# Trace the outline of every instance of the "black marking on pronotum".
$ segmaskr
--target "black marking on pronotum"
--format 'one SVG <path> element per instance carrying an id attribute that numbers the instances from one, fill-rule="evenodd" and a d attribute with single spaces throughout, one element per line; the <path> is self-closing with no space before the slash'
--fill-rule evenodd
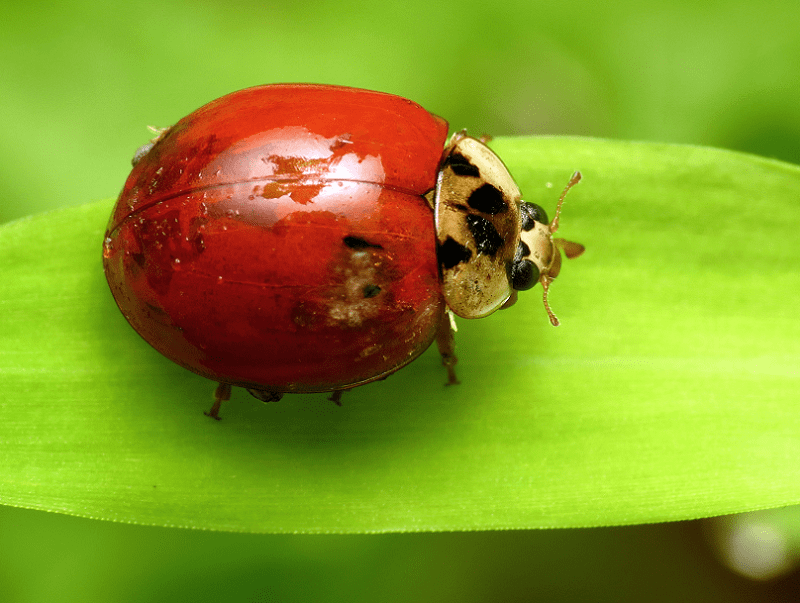
<path id="1" fill-rule="evenodd" d="M 508 210 L 508 206 L 503 196 L 502 192 L 492 185 L 487 183 L 483 185 L 471 193 L 467 201 L 469 206 L 476 210 L 493 215 L 506 212 Z"/>
<path id="2" fill-rule="evenodd" d="M 480 177 L 480 173 L 479 168 L 472 163 L 465 157 L 458 153 L 451 153 L 445 161 L 445 167 L 449 167 L 452 169 L 453 173 L 459 176 L 465 176 Z"/>
<path id="3" fill-rule="evenodd" d="M 479 253 L 485 255 L 494 256 L 503 244 L 503 240 L 494 225 L 488 220 L 480 216 L 474 215 L 470 215 L 465 218 L 468 227 L 474 239 Z"/>
<path id="4" fill-rule="evenodd" d="M 381 291 L 380 286 L 373 284 L 368 284 L 363 287 L 363 294 L 364 298 L 372 298 L 378 295 Z"/>
<path id="5" fill-rule="evenodd" d="M 523 231 L 530 231 L 534 226 L 534 222 L 538 221 L 543 224 L 550 224 L 545 210 L 540 206 L 533 203 L 523 201 L 520 205 L 521 221 L 521 226 Z"/>
<path id="6" fill-rule="evenodd" d="M 523 241 L 519 241 L 515 254 L 514 261 L 520 261 L 525 257 L 529 256 L 531 252 L 529 246 Z"/>
<path id="7" fill-rule="evenodd" d="M 469 261 L 472 255 L 472 250 L 454 240 L 452 237 L 448 236 L 446 240 L 438 246 L 438 257 L 440 262 L 444 269 L 451 269 L 460 263 Z"/>
<path id="8" fill-rule="evenodd" d="M 350 235 L 344 237 L 343 240 L 344 244 L 349 248 L 359 250 L 369 248 L 373 248 L 382 249 L 382 245 L 378 244 L 371 243 L 359 237 Z"/>

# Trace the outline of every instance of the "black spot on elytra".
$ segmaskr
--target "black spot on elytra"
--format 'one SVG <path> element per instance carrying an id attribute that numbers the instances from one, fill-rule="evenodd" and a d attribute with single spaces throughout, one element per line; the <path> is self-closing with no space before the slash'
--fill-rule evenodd
<path id="1" fill-rule="evenodd" d="M 500 190 L 494 186 L 487 183 L 475 190 L 469 197 L 467 201 L 470 207 L 481 212 L 493 215 L 508 211 L 508 206 Z"/>
<path id="2" fill-rule="evenodd" d="M 503 240 L 494 225 L 488 220 L 480 216 L 474 215 L 469 215 L 465 218 L 468 227 L 475 241 L 479 253 L 485 255 L 494 256 L 503 244 Z"/>
<path id="3" fill-rule="evenodd" d="M 444 269 L 451 269 L 460 263 L 469 261 L 472 255 L 471 250 L 448 236 L 446 240 L 438 246 L 438 257 L 440 262 Z"/>
<path id="4" fill-rule="evenodd" d="M 344 244 L 349 248 L 359 250 L 367 248 L 375 248 L 382 249 L 382 245 L 378 244 L 371 243 L 361 238 L 353 236 L 345 236 L 343 239 Z"/>
<path id="5" fill-rule="evenodd" d="M 550 224 L 545 210 L 540 206 L 533 203 L 523 201 L 520 205 L 521 221 L 521 226 L 523 231 L 530 231 L 534 226 L 535 221 L 544 224 Z"/>
<path id="6" fill-rule="evenodd" d="M 376 296 L 381 292 L 381 288 L 377 285 L 371 284 L 367 284 L 363 289 L 364 298 L 372 298 Z"/>
<path id="7" fill-rule="evenodd" d="M 479 168 L 472 163 L 465 157 L 458 153 L 452 153 L 445 159 L 445 167 L 450 167 L 456 175 L 463 176 L 480 177 L 480 173 Z"/>

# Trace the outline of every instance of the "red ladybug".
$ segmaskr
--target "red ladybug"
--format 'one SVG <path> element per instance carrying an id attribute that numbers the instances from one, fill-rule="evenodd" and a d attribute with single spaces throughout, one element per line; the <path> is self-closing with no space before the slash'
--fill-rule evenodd
<path id="1" fill-rule="evenodd" d="M 516 301 L 516 292 L 542 282 L 550 321 L 558 324 L 546 301 L 547 287 L 560 270 L 561 250 L 575 258 L 584 248 L 554 237 L 563 195 L 551 223 L 541 207 L 522 201 L 519 190 L 500 159 L 480 141 L 459 131 L 447 143 L 448 123 L 409 100 L 388 94 L 345 87 L 297 84 L 260 86 L 231 93 L 193 112 L 140 149 L 108 224 L 103 253 L 106 277 L 119 308 L 136 331 L 159 352 L 187 369 L 220 383 L 209 415 L 217 419 L 221 402 L 229 398 L 231 386 L 242 386 L 261 401 L 275 401 L 288 392 L 330 392 L 337 403 L 342 391 L 383 378 L 414 360 L 436 339 L 451 383 L 456 383 L 452 313 L 469 319 L 485 316 Z M 565 191 L 580 179 L 576 172 Z"/>

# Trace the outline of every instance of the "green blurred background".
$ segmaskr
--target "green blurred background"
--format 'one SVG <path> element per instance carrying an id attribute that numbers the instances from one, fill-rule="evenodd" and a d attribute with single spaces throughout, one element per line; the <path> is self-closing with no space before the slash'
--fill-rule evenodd
<path id="1" fill-rule="evenodd" d="M 496 135 L 567 134 L 707 145 L 743 150 L 800 164 L 800 5 L 796 2 L 706 1 L 543 2 L 532 0 L 379 3 L 348 0 L 296 1 L 220 0 L 106 3 L 95 0 L 58 2 L 5 0 L 0 11 L 0 223 L 47 210 L 116 196 L 126 176 L 134 150 L 151 136 L 145 125 L 166 126 L 213 98 L 242 87 L 277 81 L 335 83 L 383 90 L 409 97 L 450 120 L 452 128 Z M 706 523 L 547 532 L 341 536 L 265 536 L 205 533 L 112 524 L 0 506 L 0 601 L 529 601 L 599 601 L 646 600 L 723 601 L 797 600 L 797 573 L 761 585 L 732 574 L 714 559 Z"/>

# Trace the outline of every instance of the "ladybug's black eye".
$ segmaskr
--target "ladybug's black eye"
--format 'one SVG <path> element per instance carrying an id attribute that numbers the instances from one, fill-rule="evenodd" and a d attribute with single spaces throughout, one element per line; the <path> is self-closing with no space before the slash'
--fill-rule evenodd
<path id="1" fill-rule="evenodd" d="M 550 224 L 545 210 L 540 206 L 533 203 L 523 201 L 520 205 L 521 221 L 521 226 L 523 231 L 530 231 L 534 226 L 534 222 L 539 222 L 543 224 Z"/>
<path id="2" fill-rule="evenodd" d="M 528 260 L 514 261 L 511 268 L 511 279 L 512 285 L 515 290 L 521 291 L 530 289 L 538 282 L 540 274 L 538 269 L 532 261 Z"/>

